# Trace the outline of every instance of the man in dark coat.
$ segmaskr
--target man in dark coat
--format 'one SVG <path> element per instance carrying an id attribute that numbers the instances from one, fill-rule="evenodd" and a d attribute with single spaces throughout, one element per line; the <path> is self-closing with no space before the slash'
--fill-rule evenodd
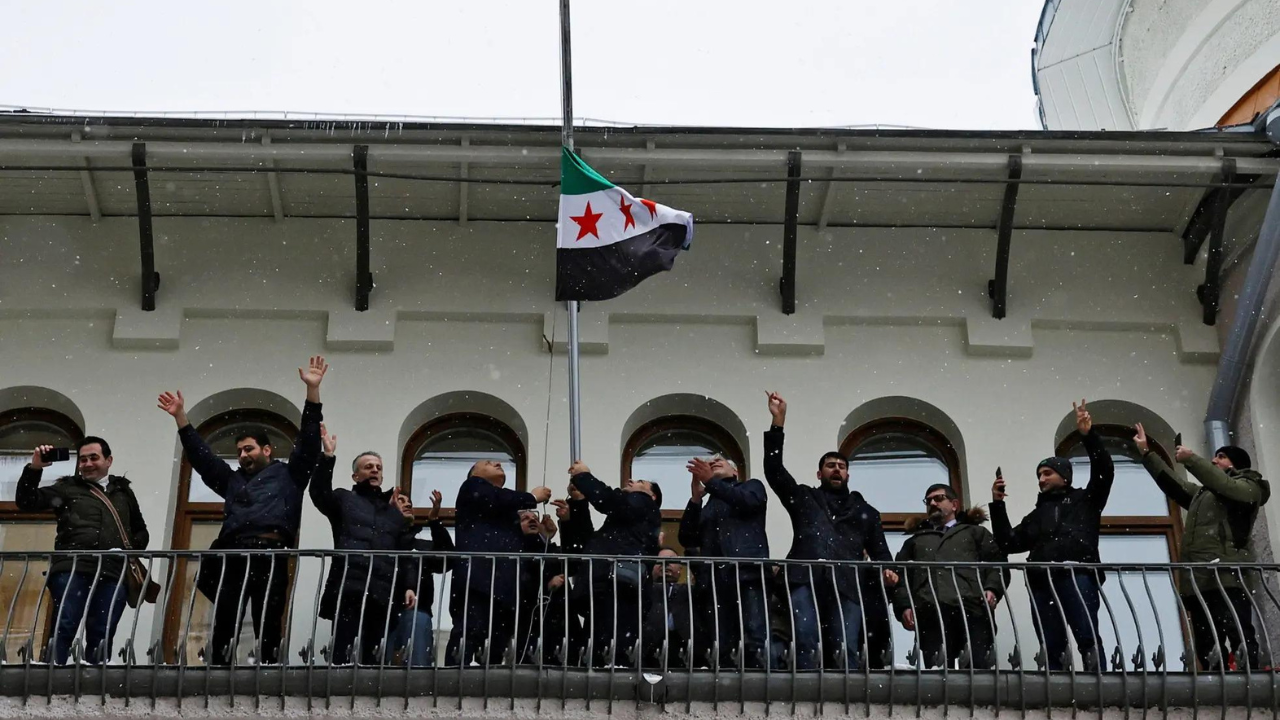
<path id="1" fill-rule="evenodd" d="M 863 610 L 861 581 L 858 563 L 868 557 L 873 561 L 892 561 L 878 511 L 848 487 L 848 461 L 840 452 L 827 452 L 819 461 L 817 487 L 799 485 L 784 466 L 783 453 L 786 401 L 775 392 L 767 392 L 772 425 L 765 435 L 765 477 L 791 518 L 794 535 L 792 547 L 787 557 L 791 560 L 844 560 L 840 565 L 791 563 L 783 567 L 783 579 L 790 588 L 797 651 L 794 661 L 797 669 L 816 669 L 821 661 L 834 668 L 856 669 Z M 899 579 L 892 569 L 882 570 L 886 585 L 892 587 Z M 818 657 L 820 636 L 826 657 Z"/>
<path id="2" fill-rule="evenodd" d="M 687 465 L 692 476 L 691 495 L 679 527 L 679 540 L 691 554 L 712 557 L 763 559 L 768 557 L 769 549 L 765 523 L 768 496 L 764 484 L 758 479 L 740 479 L 737 466 L 725 457 L 715 456 L 707 460 L 695 458 Z M 769 656 L 767 649 L 769 631 L 763 565 L 759 563 L 715 563 L 714 572 L 699 574 L 700 593 L 704 600 L 717 608 L 713 628 L 718 628 L 721 666 L 754 669 L 763 668 Z M 710 593 L 712 581 L 716 592 Z"/>
<path id="3" fill-rule="evenodd" d="M 1259 645 L 1253 622 L 1253 603 L 1249 595 L 1257 592 L 1255 574 L 1232 565 L 1258 561 L 1248 543 L 1260 508 L 1271 496 L 1269 484 L 1251 465 L 1251 457 L 1243 448 L 1229 445 L 1219 448 L 1211 459 L 1201 458 L 1185 447 L 1177 447 L 1175 457 L 1201 484 L 1178 477 L 1158 455 L 1151 451 L 1144 428 L 1138 423 L 1134 442 L 1142 455 L 1144 465 L 1162 491 L 1187 511 L 1178 562 L 1191 563 L 1222 563 L 1223 569 L 1179 572 L 1177 584 L 1193 630 L 1197 658 L 1206 670 L 1221 666 L 1232 670 L 1241 668 L 1246 658 L 1235 655 L 1242 644 L 1251 669 L 1259 669 Z"/>
<path id="4" fill-rule="evenodd" d="M 1007 559 L 999 549 L 992 534 L 981 525 L 988 517 L 980 507 L 962 511 L 958 496 L 949 484 L 935 484 L 927 489 L 924 500 L 929 514 L 908 520 L 906 530 L 910 534 L 895 559 L 905 563 L 903 580 L 895 589 L 893 600 L 895 613 L 906 629 L 916 631 L 924 667 L 957 666 L 988 669 L 994 666 L 993 648 L 995 625 L 993 611 L 1005 589 L 1000 567 L 978 568 L 973 563 L 1001 563 Z M 956 568 L 917 566 L 912 562 L 949 562 L 967 564 Z"/>
<path id="5" fill-rule="evenodd" d="M 1092 419 L 1083 400 L 1075 408 L 1077 427 L 1090 461 L 1090 480 L 1085 488 L 1072 488 L 1073 468 L 1067 457 L 1049 457 L 1036 466 L 1040 492 L 1035 507 L 1015 528 L 1011 526 L 1005 502 L 1006 493 L 1003 479 L 996 479 L 991 508 L 993 533 L 1001 550 L 1008 554 L 1028 552 L 1028 561 L 1048 563 L 1100 563 L 1098 546 L 1101 517 L 1114 481 L 1114 464 L 1099 435 L 1092 432 Z M 1030 569 L 1026 573 L 1032 596 L 1035 626 L 1043 644 L 1049 670 L 1062 670 L 1067 666 L 1069 649 L 1066 633 L 1069 626 L 1087 672 L 1106 671 L 1106 657 L 1098 630 L 1101 573 L 1093 569 L 1060 570 Z"/>
<path id="6" fill-rule="evenodd" d="M 646 562 L 618 560 L 581 562 L 575 571 L 573 594 L 589 599 L 587 603 L 593 650 L 592 662 L 599 666 L 614 665 L 629 666 L 642 649 L 637 646 Z M 575 461 L 570 468 L 571 483 L 592 507 L 606 517 L 602 525 L 592 533 L 584 548 L 585 554 L 645 557 L 657 556 L 659 548 L 658 538 L 661 524 L 661 489 L 657 483 L 643 480 L 628 480 L 623 488 L 610 488 L 591 474 L 589 468 L 580 461 Z M 574 518 L 588 514 L 575 508 L 571 513 Z M 617 642 L 613 633 L 616 620 Z"/>
<path id="7" fill-rule="evenodd" d="M 689 584 L 680 582 L 684 565 L 678 561 L 679 555 L 673 548 L 665 547 L 658 552 L 661 562 L 654 564 L 645 594 L 645 604 L 641 635 L 644 652 L 644 667 L 663 669 L 665 649 L 666 668 L 685 668 L 691 652 L 690 642 L 695 619 L 693 613 L 693 595 Z"/>
<path id="8" fill-rule="evenodd" d="M 515 631 L 518 566 L 514 559 L 481 558 L 461 559 L 454 564 L 450 601 L 450 612 L 453 625 L 446 649 L 446 664 L 466 666 L 474 660 L 483 664 L 500 664 Z M 521 553 L 525 547 L 525 539 L 519 524 L 519 511 L 549 501 L 551 493 L 547 487 L 537 487 L 531 493 L 505 488 L 506 474 L 500 462 L 485 459 L 474 464 L 459 491 L 455 505 L 455 534 L 457 550 L 462 553 Z"/>
<path id="9" fill-rule="evenodd" d="M 389 643 L 387 662 L 423 667 L 435 664 L 434 633 L 435 591 L 434 574 L 447 572 L 450 564 L 446 558 L 417 556 L 402 557 L 399 571 L 412 591 L 408 599 L 411 605 L 401 614 Z M 432 538 L 428 540 L 416 536 L 420 526 L 414 525 L 414 532 L 399 549 L 437 553 L 453 551 L 455 547 L 453 539 L 439 518 L 443 496 L 437 489 L 431 492 L 432 506 L 428 513 L 426 525 Z M 394 495 L 391 500 L 410 523 L 416 523 L 410 495 L 402 492 Z"/>
<path id="10" fill-rule="evenodd" d="M 55 449 L 51 446 L 38 446 L 20 475 L 14 499 L 19 510 L 30 512 L 53 511 L 58 521 L 54 549 L 74 551 L 128 549 L 144 550 L 149 542 L 149 533 L 128 479 L 108 474 L 113 461 L 109 444 L 100 437 L 89 436 L 80 441 L 77 448 L 77 474 L 59 479 L 47 487 L 39 487 L 43 469 L 52 464 L 44 461 L 42 455 Z M 112 641 L 126 602 L 127 586 L 122 578 L 124 556 L 74 557 L 53 555 L 46 584 L 51 595 L 51 616 L 54 620 L 52 663 L 67 663 L 71 646 L 83 620 L 85 628 L 86 661 L 97 665 L 109 660 Z M 121 537 L 121 523 L 129 536 Z"/>
<path id="11" fill-rule="evenodd" d="M 382 459 L 376 452 L 366 451 L 352 461 L 352 489 L 332 488 L 337 438 L 322 425 L 321 437 L 324 454 L 309 488 L 309 494 L 317 509 L 330 520 L 336 550 L 366 551 L 370 554 L 335 555 L 330 568 L 320 603 L 320 617 L 334 621 L 329 662 L 336 665 L 350 664 L 354 658 L 363 665 L 380 665 L 378 650 L 389 630 L 396 626 L 402 609 L 412 607 L 415 593 L 411 578 L 400 574 L 395 555 L 385 554 L 408 546 L 412 541 L 414 530 L 411 519 L 404 515 L 394 499 L 400 489 L 383 491 Z"/>
<path id="12" fill-rule="evenodd" d="M 296 546 L 305 490 L 312 477 L 321 453 L 320 426 L 322 415 L 319 387 L 329 367 L 319 355 L 298 371 L 307 391 L 299 431 L 288 463 L 273 459 L 271 445 L 264 430 L 251 431 L 235 438 L 240 467 L 233 471 L 205 442 L 187 420 L 183 395 L 166 392 L 159 397 L 158 406 L 175 419 L 181 444 L 192 468 L 212 491 L 224 499 L 224 520 L 211 550 L 280 550 Z M 197 575 L 197 588 L 215 604 L 211 664 L 228 665 L 236 661 L 238 638 L 245 603 L 251 604 L 251 616 L 261 653 L 255 653 L 260 663 L 277 664 L 281 661 L 281 639 L 290 578 L 288 558 L 284 555 L 250 553 L 232 553 L 203 559 Z"/>

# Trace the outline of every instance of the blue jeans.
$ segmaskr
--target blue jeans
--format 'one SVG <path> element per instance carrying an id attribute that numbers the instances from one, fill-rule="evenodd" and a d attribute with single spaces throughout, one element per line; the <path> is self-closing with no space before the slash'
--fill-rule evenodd
<path id="1" fill-rule="evenodd" d="M 1098 629 L 1097 619 L 1100 606 L 1099 584 L 1093 575 L 1066 571 L 1051 571 L 1052 585 L 1049 578 L 1042 574 L 1032 575 L 1029 583 L 1035 612 L 1039 618 L 1032 617 L 1046 653 L 1048 669 L 1056 671 L 1065 669 L 1064 659 L 1068 652 L 1067 627 L 1071 630 L 1086 670 L 1106 670 L 1106 659 Z"/>
<path id="2" fill-rule="evenodd" d="M 795 624 L 796 668 L 800 670 L 815 670 L 824 659 L 822 655 L 834 659 L 843 642 L 849 670 L 857 669 L 857 663 L 862 616 L 862 609 L 857 602 L 839 595 L 834 589 L 817 592 L 816 597 L 812 588 L 806 585 L 791 588 L 791 601 Z M 834 663 L 840 669 L 844 669 L 843 663 Z M 820 637 L 822 652 L 818 649 Z"/>
<path id="3" fill-rule="evenodd" d="M 434 665 L 434 649 L 433 618 L 429 613 L 417 609 L 401 613 L 392 633 L 387 649 L 385 662 L 392 664 L 395 654 L 402 653 L 403 660 L 416 667 L 426 667 Z"/>
<path id="4" fill-rule="evenodd" d="M 94 588 L 94 573 L 63 571 L 48 575 L 47 584 L 52 599 L 51 612 L 54 619 L 53 662 L 63 664 L 68 662 L 72 645 L 83 619 L 85 627 L 85 641 L 84 662 L 100 665 L 109 659 L 113 637 L 126 603 L 127 587 L 120 579 L 101 577 Z"/>
<path id="5" fill-rule="evenodd" d="M 762 669 L 769 655 L 766 651 L 769 635 L 768 613 L 763 590 L 759 585 L 745 584 L 735 587 L 726 584 L 721 586 L 719 614 L 719 623 L 722 667 L 733 667 L 732 655 L 737 653 L 740 638 L 745 652 L 743 667 L 750 669 Z"/>

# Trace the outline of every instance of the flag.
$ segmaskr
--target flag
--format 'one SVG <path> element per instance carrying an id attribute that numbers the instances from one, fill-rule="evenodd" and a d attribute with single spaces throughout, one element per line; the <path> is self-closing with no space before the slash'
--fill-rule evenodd
<path id="1" fill-rule="evenodd" d="M 689 248 L 693 234 L 693 215 L 630 194 L 608 181 L 567 148 L 563 148 L 561 162 L 561 188 L 557 245 L 556 300 L 600 301 L 616 297 L 629 290 L 651 275 L 671 269 L 678 253 Z"/>

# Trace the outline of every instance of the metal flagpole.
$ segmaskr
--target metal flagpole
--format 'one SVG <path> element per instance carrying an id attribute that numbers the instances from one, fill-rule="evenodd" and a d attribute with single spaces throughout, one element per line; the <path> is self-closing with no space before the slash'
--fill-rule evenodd
<path id="1" fill-rule="evenodd" d="M 570 300 L 566 302 L 568 314 L 569 357 L 568 362 L 569 386 L 570 460 L 581 460 L 581 430 L 578 320 L 579 301 Z M 570 151 L 574 151 L 573 128 L 572 77 L 570 15 L 570 0 L 560 0 L 560 40 L 562 108 L 562 145 Z"/>

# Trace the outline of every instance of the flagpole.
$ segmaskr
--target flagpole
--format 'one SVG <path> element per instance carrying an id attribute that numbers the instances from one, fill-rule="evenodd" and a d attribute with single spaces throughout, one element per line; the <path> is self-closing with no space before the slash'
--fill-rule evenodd
<path id="1" fill-rule="evenodd" d="M 581 460 L 581 429 L 578 319 L 579 302 L 571 300 L 566 302 L 568 318 L 569 356 L 568 363 L 569 387 L 570 461 Z M 559 0 L 562 110 L 562 145 L 570 151 L 574 151 L 573 125 L 572 76 L 570 15 L 570 0 Z"/>

